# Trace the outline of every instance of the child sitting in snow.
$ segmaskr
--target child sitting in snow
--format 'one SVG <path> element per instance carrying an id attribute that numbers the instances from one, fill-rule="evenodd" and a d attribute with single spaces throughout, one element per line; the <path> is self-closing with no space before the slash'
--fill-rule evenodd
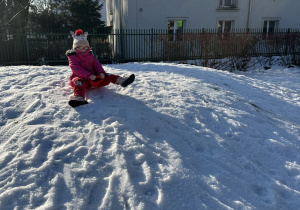
<path id="1" fill-rule="evenodd" d="M 72 96 L 69 102 L 69 106 L 76 107 L 88 103 L 85 99 L 85 93 L 87 89 L 94 87 L 102 87 L 107 85 L 111 83 L 123 86 L 124 88 L 133 82 L 135 78 L 134 73 L 127 78 L 119 77 L 121 76 L 106 73 L 100 63 L 93 55 L 90 49 L 87 39 L 88 32 L 83 33 L 82 29 L 79 29 L 74 32 L 71 32 L 73 39 L 73 48 L 65 53 L 68 58 L 69 65 L 73 73 L 70 76 L 70 84 L 74 89 L 74 96 Z"/>

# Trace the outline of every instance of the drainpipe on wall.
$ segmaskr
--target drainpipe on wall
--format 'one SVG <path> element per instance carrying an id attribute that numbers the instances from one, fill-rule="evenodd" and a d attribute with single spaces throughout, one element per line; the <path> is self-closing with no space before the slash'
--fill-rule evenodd
<path id="1" fill-rule="evenodd" d="M 123 7 L 123 0 L 119 0 L 119 22 L 120 20 L 119 25 L 120 23 L 119 28 L 120 26 L 119 30 L 120 36 L 119 34 L 120 38 L 119 40 L 120 46 L 120 51 L 118 52 L 120 55 L 120 57 L 125 57 L 124 50 L 124 39 L 123 32 L 124 26 L 123 22 L 124 18 Z"/>
<path id="2" fill-rule="evenodd" d="M 249 0 L 248 14 L 247 25 L 247 30 L 249 30 L 251 18 L 251 14 L 252 4 L 252 0 Z"/>
<path id="3" fill-rule="evenodd" d="M 121 0 L 119 0 L 119 11 L 120 9 L 119 14 L 119 19 L 120 29 L 123 29 L 123 22 L 122 21 L 124 17 L 123 16 L 123 1 Z"/>

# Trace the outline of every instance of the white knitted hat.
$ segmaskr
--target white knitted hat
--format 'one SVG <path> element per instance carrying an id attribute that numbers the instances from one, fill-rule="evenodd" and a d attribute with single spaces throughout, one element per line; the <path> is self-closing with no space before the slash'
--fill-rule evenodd
<path id="1" fill-rule="evenodd" d="M 79 46 L 88 46 L 89 48 L 89 43 L 87 39 L 88 33 L 89 32 L 84 32 L 80 29 L 79 29 L 75 31 L 75 33 L 71 31 L 72 32 L 70 32 L 73 38 L 73 49 L 74 49 Z"/>

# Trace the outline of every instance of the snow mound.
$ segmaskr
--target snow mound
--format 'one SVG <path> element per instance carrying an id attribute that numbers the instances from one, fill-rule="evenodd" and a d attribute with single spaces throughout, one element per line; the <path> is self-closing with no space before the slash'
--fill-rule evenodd
<path id="1" fill-rule="evenodd" d="M 0 67 L 0 118 L 0 209 L 173 209 L 297 209 L 300 205 L 300 120 L 299 116 L 300 100 L 300 70 L 274 68 L 270 70 L 239 73 L 232 73 L 196 66 L 162 63 L 130 63 L 118 65 L 108 65 L 103 67 L 107 72 L 121 75 L 135 73 L 136 81 L 126 88 L 114 85 L 87 91 L 88 104 L 74 109 L 68 106 L 67 101 L 73 90 L 68 86 L 69 67 L 63 66 L 54 67 L 48 66 L 20 66 Z"/>

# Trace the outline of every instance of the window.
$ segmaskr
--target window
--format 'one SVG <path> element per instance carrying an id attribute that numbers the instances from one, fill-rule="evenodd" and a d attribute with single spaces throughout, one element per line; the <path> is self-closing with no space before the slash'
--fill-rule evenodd
<path id="1" fill-rule="evenodd" d="M 264 20 L 263 27 L 263 39 L 271 38 L 270 37 L 270 35 L 273 34 L 278 27 L 278 25 L 279 21 L 277 20 Z"/>
<path id="2" fill-rule="evenodd" d="M 182 41 L 182 35 L 185 23 L 185 21 L 183 20 L 169 20 L 168 23 L 168 27 L 169 41 Z"/>
<path id="3" fill-rule="evenodd" d="M 266 33 L 271 33 L 275 32 L 275 30 L 278 26 L 278 21 L 274 20 L 266 20 L 264 21 L 263 32 Z"/>
<path id="4" fill-rule="evenodd" d="M 221 33 L 228 33 L 232 30 L 234 21 L 230 20 L 222 20 L 218 21 L 218 32 Z"/>
<path id="5" fill-rule="evenodd" d="M 219 7 L 222 8 L 237 8 L 237 1 L 239 0 L 220 0 Z"/>

